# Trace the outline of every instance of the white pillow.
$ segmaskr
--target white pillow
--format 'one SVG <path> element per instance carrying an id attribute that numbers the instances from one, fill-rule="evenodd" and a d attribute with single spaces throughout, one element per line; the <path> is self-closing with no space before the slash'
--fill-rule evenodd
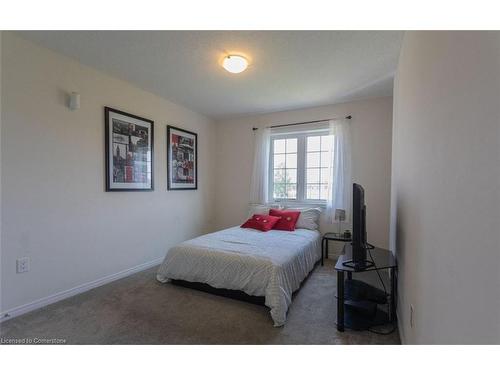
<path id="1" fill-rule="evenodd" d="M 264 215 L 268 215 L 270 209 L 280 209 L 283 207 L 278 204 L 265 205 L 257 204 L 250 204 L 248 218 L 250 218 L 255 214 Z"/>
<path id="2" fill-rule="evenodd" d="M 322 211 L 320 208 L 312 208 L 310 207 L 302 208 L 289 207 L 286 209 L 299 211 L 301 212 L 297 221 L 296 226 L 297 229 L 301 228 L 305 229 L 314 230 L 319 230 L 319 218 Z"/>

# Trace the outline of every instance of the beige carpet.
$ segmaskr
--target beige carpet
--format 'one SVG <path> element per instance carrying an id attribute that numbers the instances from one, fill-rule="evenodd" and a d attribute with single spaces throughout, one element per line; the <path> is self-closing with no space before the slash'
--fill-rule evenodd
<path id="1" fill-rule="evenodd" d="M 336 312 L 334 295 L 336 282 L 336 275 L 331 261 L 327 261 L 324 267 L 317 266 L 296 295 L 290 308 L 286 325 L 280 328 L 274 328 L 267 308 L 174 285 L 157 283 L 155 279 L 156 268 L 147 270 L 8 321 L 0 325 L 1 337 L 5 339 L 20 338 L 64 339 L 67 344 L 400 344 L 398 332 L 385 336 L 372 333 L 349 331 L 338 333 L 335 326 Z"/>

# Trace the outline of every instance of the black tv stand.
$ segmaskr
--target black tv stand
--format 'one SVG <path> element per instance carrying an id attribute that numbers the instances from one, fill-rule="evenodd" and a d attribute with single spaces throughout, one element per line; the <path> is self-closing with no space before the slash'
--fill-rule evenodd
<path id="1" fill-rule="evenodd" d="M 380 308 L 380 305 L 386 305 L 388 301 L 385 292 L 371 285 L 359 280 L 347 279 L 344 285 L 344 325 L 349 328 L 355 330 L 365 330 L 371 327 L 387 323 L 389 320 L 388 314 Z"/>
<path id="2" fill-rule="evenodd" d="M 372 264 L 365 268 L 354 268 L 348 263 L 352 258 L 352 248 L 350 243 L 344 246 L 344 251 L 337 261 L 335 268 L 337 272 L 337 330 L 344 331 L 345 327 L 355 330 L 365 330 L 371 327 L 389 323 L 395 321 L 396 302 L 395 299 L 395 272 L 397 268 L 396 262 L 392 253 L 387 250 L 376 248 L 370 250 L 373 260 Z M 362 281 L 353 279 L 351 274 L 361 272 L 378 271 L 384 269 L 388 269 L 390 273 L 390 291 L 388 296 L 384 291 Z M 389 307 L 387 312 L 379 307 L 388 303 Z M 347 273 L 347 280 L 345 280 L 345 273 Z"/>

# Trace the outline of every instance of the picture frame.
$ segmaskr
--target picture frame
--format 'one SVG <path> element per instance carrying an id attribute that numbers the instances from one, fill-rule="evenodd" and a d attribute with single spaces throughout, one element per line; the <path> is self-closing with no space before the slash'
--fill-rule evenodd
<path id="1" fill-rule="evenodd" d="M 169 125 L 167 125 L 167 190 L 197 190 L 198 172 L 197 156 L 198 154 L 198 146 L 197 133 Z"/>
<path id="2" fill-rule="evenodd" d="M 105 160 L 106 192 L 127 191 L 154 191 L 154 121 L 109 107 L 104 107 L 105 113 Z"/>

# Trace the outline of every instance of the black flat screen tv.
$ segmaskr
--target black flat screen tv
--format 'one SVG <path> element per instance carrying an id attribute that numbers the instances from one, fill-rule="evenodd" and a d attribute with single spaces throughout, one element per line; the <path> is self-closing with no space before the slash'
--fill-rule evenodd
<path id="1" fill-rule="evenodd" d="M 352 218 L 353 222 L 352 251 L 352 261 L 351 265 L 356 269 L 363 269 L 367 267 L 367 245 L 366 222 L 366 207 L 364 201 L 364 190 L 361 185 L 354 183 L 353 186 L 353 205 Z"/>

